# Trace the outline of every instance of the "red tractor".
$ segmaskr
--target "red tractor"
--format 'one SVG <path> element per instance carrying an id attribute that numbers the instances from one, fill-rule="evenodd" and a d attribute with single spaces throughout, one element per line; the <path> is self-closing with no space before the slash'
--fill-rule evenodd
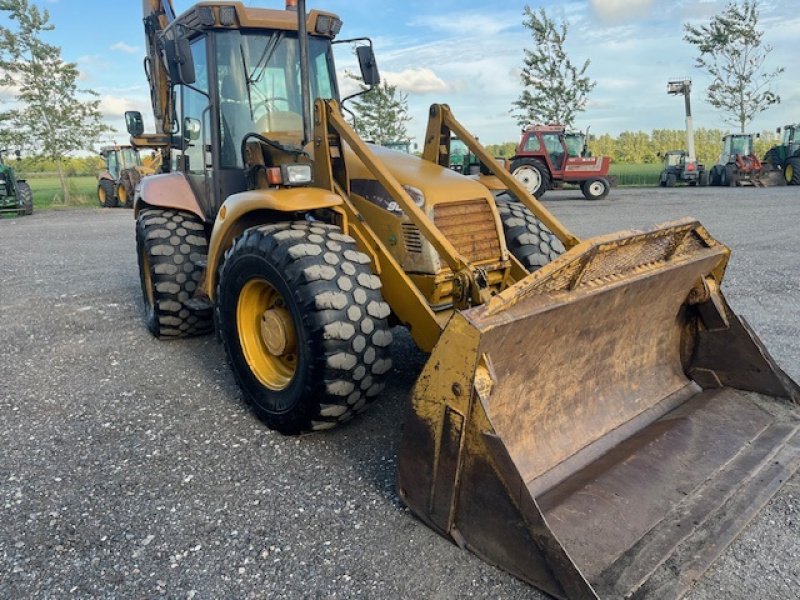
<path id="1" fill-rule="evenodd" d="M 610 163 L 610 157 L 577 156 L 570 152 L 565 136 L 565 127 L 561 125 L 533 125 L 524 130 L 522 139 L 512 160 L 511 172 L 527 189 L 535 197 L 541 199 L 547 190 L 568 183 L 579 185 L 587 200 L 596 200 L 603 198 L 608 194 L 610 186 L 607 176 Z"/>

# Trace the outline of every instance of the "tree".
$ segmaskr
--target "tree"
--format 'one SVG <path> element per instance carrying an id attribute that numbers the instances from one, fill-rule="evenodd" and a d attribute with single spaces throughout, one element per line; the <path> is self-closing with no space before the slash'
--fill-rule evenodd
<path id="1" fill-rule="evenodd" d="M 369 90 L 358 77 L 348 72 L 347 76 L 359 82 L 364 93 L 352 102 L 355 115 L 355 128 L 361 137 L 379 144 L 384 144 L 388 142 L 408 140 L 407 124 L 411 119 L 408 114 L 408 95 L 397 91 L 397 87 L 389 84 L 385 81 Z"/>
<path id="2" fill-rule="evenodd" d="M 696 59 L 696 66 L 707 71 L 713 79 L 708 89 L 708 101 L 714 107 L 724 112 L 726 122 L 740 128 L 743 134 L 748 123 L 758 114 L 780 102 L 780 97 L 770 89 L 770 84 L 784 71 L 782 67 L 769 72 L 763 67 L 772 48 L 762 42 L 764 31 L 758 29 L 759 12 L 757 0 L 743 0 L 740 5 L 737 1 L 730 1 L 724 10 L 712 18 L 708 24 L 697 27 L 690 24 L 684 24 L 685 33 L 684 40 L 695 46 L 700 54 Z"/>
<path id="3" fill-rule="evenodd" d="M 51 159 L 56 163 L 65 202 L 69 199 L 69 189 L 64 167 L 64 159 L 71 152 L 90 149 L 100 135 L 112 129 L 102 123 L 97 93 L 76 87 L 79 74 L 76 64 L 63 62 L 60 48 L 42 41 L 42 34 L 53 30 L 47 10 L 42 11 L 28 0 L 0 0 L 0 13 L 7 13 L 10 20 L 19 23 L 16 31 L 0 24 L 0 84 L 15 89 L 16 103 L 14 108 L 3 113 L 4 120 L 10 123 L 17 145 Z"/>
<path id="4" fill-rule="evenodd" d="M 565 48 L 568 26 L 566 21 L 557 22 L 549 17 L 543 7 L 537 12 L 525 5 L 523 25 L 531 31 L 534 50 L 525 49 L 524 66 L 520 76 L 524 89 L 518 100 L 513 103 L 518 112 L 511 111 L 521 127 L 535 123 L 560 123 L 572 128 L 577 114 L 585 110 L 589 94 L 596 84 L 585 74 L 591 62 L 586 60 L 581 67 L 575 66 L 568 57 Z"/>

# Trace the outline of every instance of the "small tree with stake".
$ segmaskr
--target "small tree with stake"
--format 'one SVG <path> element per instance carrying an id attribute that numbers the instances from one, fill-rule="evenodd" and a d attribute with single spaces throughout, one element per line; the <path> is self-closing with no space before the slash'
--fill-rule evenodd
<path id="1" fill-rule="evenodd" d="M 42 34 L 53 30 L 47 10 L 42 11 L 28 0 L 0 0 L 0 13 L 6 13 L 10 21 L 19 23 L 16 31 L 0 24 L 0 84 L 17 90 L 15 109 L 3 112 L 3 117 L 10 126 L 19 145 L 55 161 L 58 170 L 65 203 L 69 198 L 69 188 L 63 164 L 64 157 L 71 152 L 90 149 L 102 133 L 112 130 L 102 123 L 97 96 L 93 91 L 77 89 L 77 81 L 79 73 L 76 64 L 63 62 L 59 47 L 45 43 L 41 38 Z M 81 96 L 91 98 L 82 101 Z"/>
<path id="2" fill-rule="evenodd" d="M 696 59 L 696 66 L 707 71 L 713 79 L 708 89 L 708 100 L 711 105 L 725 113 L 725 121 L 735 126 L 739 126 L 742 134 L 753 117 L 780 102 L 780 97 L 770 89 L 770 84 L 785 70 L 781 68 L 769 71 L 763 67 L 772 48 L 763 43 L 763 31 L 758 29 L 759 13 L 757 0 L 744 0 L 740 3 L 731 1 L 723 11 L 712 18 L 709 23 L 698 27 L 686 23 L 684 40 L 695 46 L 700 54 Z"/>
<path id="3" fill-rule="evenodd" d="M 356 116 L 354 125 L 356 130 L 361 137 L 379 144 L 396 141 L 403 141 L 408 139 L 407 124 L 411 119 L 408 114 L 408 95 L 398 91 L 397 86 L 388 84 L 385 80 L 380 84 L 370 89 L 365 87 L 358 76 L 348 72 L 347 76 L 359 82 L 362 88 L 362 94 L 352 102 L 353 110 Z"/>
<path id="4" fill-rule="evenodd" d="M 543 7 L 537 12 L 526 6 L 524 10 L 524 26 L 530 30 L 533 42 L 533 49 L 526 49 L 521 78 L 524 89 L 518 100 L 512 104 L 517 110 L 512 112 L 521 127 L 534 123 L 560 123 L 572 128 L 577 114 L 585 110 L 589 94 L 596 84 L 585 74 L 590 64 L 589 58 L 579 68 L 570 61 L 565 48 L 568 26 L 566 21 L 557 22 L 549 17 Z"/>

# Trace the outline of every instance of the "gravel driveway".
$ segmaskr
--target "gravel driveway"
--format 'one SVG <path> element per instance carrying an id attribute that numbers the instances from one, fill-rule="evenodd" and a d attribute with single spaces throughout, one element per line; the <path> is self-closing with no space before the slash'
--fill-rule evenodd
<path id="1" fill-rule="evenodd" d="M 169 343 L 152 340 L 143 325 L 130 210 L 89 209 L 45 212 L 26 218 L 0 220 L 0 349 L 4 358 L 0 389 L 0 598 L 355 598 L 543 598 L 535 590 L 453 546 L 418 522 L 400 505 L 394 489 L 403 402 L 425 359 L 402 330 L 395 330 L 394 371 L 384 397 L 370 412 L 336 432 L 289 439 L 266 429 L 246 408 L 213 336 Z M 800 189 L 684 189 L 613 190 L 608 199 L 590 204 L 578 192 L 550 192 L 546 204 L 578 235 L 600 234 L 692 214 L 734 251 L 725 286 L 731 306 L 747 317 L 777 360 L 791 376 L 800 381 Z M 800 477 L 789 482 L 691 592 L 689 599 L 783 599 L 800 597 Z"/>

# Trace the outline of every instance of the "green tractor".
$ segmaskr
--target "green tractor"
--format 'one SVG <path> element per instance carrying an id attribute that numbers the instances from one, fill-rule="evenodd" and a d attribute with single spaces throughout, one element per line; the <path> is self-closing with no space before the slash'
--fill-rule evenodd
<path id="1" fill-rule="evenodd" d="M 20 216 L 33 214 L 33 197 L 31 189 L 27 182 L 21 179 L 17 179 L 13 168 L 5 163 L 4 156 L 8 150 L 0 150 L 0 214 L 14 214 Z M 19 159 L 19 150 L 15 154 Z"/>
<path id="2" fill-rule="evenodd" d="M 791 185 L 800 185 L 800 124 L 792 124 L 776 130 L 779 135 L 782 131 L 782 137 L 781 144 L 772 147 L 766 154 L 763 161 L 766 167 L 776 169 L 782 171 L 786 184 Z"/>

